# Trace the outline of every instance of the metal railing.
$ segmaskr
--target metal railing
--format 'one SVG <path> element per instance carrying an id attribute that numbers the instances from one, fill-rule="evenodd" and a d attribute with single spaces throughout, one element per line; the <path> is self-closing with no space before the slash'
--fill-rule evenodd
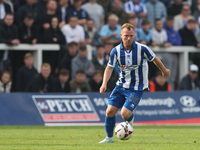
<path id="1" fill-rule="evenodd" d="M 160 47 L 149 47 L 157 54 L 163 53 L 165 52 L 178 53 L 179 55 L 179 81 L 184 76 L 187 74 L 189 66 L 189 53 L 200 53 L 200 48 L 198 48 L 191 46 L 174 46 L 166 48 Z M 0 50 L 22 50 L 20 51 L 26 50 L 33 51 L 34 59 L 34 65 L 39 72 L 42 63 L 43 53 L 41 52 L 46 51 L 59 51 L 60 47 L 58 44 L 33 44 L 35 45 L 29 44 L 21 44 L 17 46 L 12 46 L 5 44 L 0 44 Z M 89 46 L 87 46 L 88 50 L 88 59 L 92 60 L 92 51 L 96 48 Z"/>

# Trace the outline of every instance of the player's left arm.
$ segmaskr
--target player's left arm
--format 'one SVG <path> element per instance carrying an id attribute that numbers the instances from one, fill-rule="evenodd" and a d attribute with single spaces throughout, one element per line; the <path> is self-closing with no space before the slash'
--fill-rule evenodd
<path id="1" fill-rule="evenodd" d="M 156 66 L 161 70 L 164 77 L 167 78 L 169 75 L 170 77 L 170 70 L 166 68 L 160 59 L 156 56 L 154 60 L 153 61 Z"/>

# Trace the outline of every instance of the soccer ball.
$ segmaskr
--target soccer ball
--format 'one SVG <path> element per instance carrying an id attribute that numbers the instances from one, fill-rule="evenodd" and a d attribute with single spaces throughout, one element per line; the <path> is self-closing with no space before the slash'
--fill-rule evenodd
<path id="1" fill-rule="evenodd" d="M 133 129 L 131 125 L 127 122 L 122 122 L 118 124 L 115 129 L 115 135 L 121 140 L 128 140 L 133 134 Z"/>

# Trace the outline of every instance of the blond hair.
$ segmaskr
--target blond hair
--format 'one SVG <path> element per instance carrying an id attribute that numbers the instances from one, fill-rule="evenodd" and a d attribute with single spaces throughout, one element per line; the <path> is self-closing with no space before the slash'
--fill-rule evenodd
<path id="1" fill-rule="evenodd" d="M 26 53 L 24 56 L 24 59 L 27 59 L 31 57 L 32 59 L 33 57 L 34 56 L 30 53 Z"/>
<path id="2" fill-rule="evenodd" d="M 48 63 L 43 63 L 41 67 L 47 67 L 51 68 L 51 65 Z"/>
<path id="3" fill-rule="evenodd" d="M 128 23 L 126 23 L 122 25 L 121 30 L 124 30 L 122 29 L 127 28 L 129 30 L 131 30 L 131 27 L 134 31 L 135 28 L 132 24 Z"/>

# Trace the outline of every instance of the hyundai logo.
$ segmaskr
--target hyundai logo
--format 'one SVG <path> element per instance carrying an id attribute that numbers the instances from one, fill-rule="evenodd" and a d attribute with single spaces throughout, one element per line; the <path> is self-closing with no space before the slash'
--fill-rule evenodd
<path id="1" fill-rule="evenodd" d="M 180 103 L 184 106 L 188 107 L 192 107 L 196 105 L 196 101 L 193 97 L 189 96 L 184 96 L 180 97 Z"/>

